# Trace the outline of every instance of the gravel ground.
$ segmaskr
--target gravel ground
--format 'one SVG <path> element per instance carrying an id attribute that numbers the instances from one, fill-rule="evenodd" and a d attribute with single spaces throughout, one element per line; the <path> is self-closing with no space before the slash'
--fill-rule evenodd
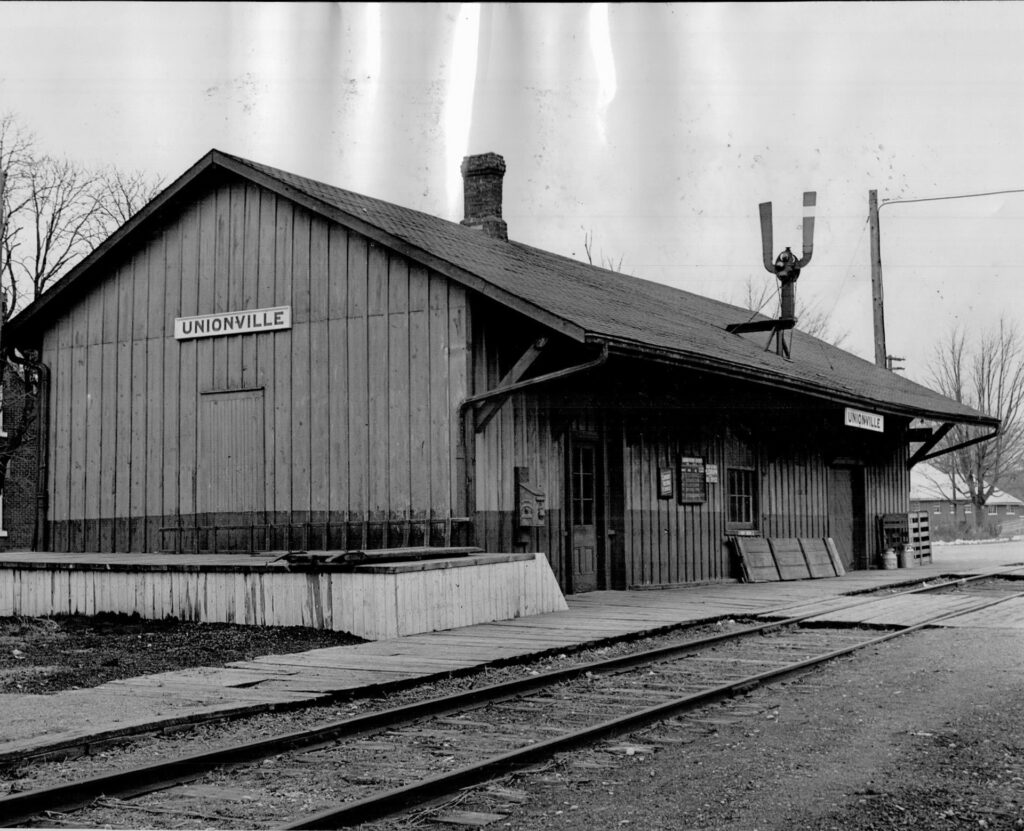
<path id="1" fill-rule="evenodd" d="M 582 755 L 566 756 L 536 772 L 506 778 L 498 783 L 497 794 L 469 793 L 438 811 L 468 810 L 502 815 L 489 827 L 523 829 L 728 829 L 732 831 L 878 831 L 892 829 L 1024 829 L 1024 638 L 1019 630 L 946 629 L 925 631 L 840 660 L 788 683 L 758 690 L 693 720 L 678 719 L 605 744 Z M 378 823 L 377 828 L 425 827 L 435 821 L 423 814 L 415 819 Z"/>
<path id="2" fill-rule="evenodd" d="M 48 618 L 0 618 L 0 693 L 46 693 L 96 686 L 112 680 L 198 666 L 222 666 L 230 661 L 249 660 L 259 655 L 287 653 L 323 647 L 360 643 L 360 639 L 344 633 L 295 627 L 265 627 L 191 623 L 172 620 L 155 621 L 121 615 L 106 614 L 93 617 L 59 616 Z"/>

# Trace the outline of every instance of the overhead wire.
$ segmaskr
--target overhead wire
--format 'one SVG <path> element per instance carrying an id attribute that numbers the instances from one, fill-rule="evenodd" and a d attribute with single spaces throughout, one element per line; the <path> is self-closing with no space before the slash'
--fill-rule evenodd
<path id="1" fill-rule="evenodd" d="M 865 218 L 861 228 L 861 232 L 856 243 L 848 265 L 844 271 L 844 275 L 835 296 L 835 300 L 829 310 L 828 317 L 834 312 L 846 283 L 850 277 L 852 272 L 853 264 L 859 253 L 869 225 L 869 218 Z"/>
<path id="2" fill-rule="evenodd" d="M 883 200 L 878 204 L 879 209 L 885 205 L 892 204 L 907 204 L 924 202 L 941 201 L 990 196 L 1012 194 L 1024 193 L 1024 189 L 1009 189 L 994 191 L 955 195 L 909 199 L 895 199 Z"/>

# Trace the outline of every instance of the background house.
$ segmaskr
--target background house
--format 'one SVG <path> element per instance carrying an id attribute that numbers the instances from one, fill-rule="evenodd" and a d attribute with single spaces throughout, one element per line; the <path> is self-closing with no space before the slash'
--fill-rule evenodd
<path id="1" fill-rule="evenodd" d="M 927 464 L 918 464 L 911 471 L 910 505 L 912 510 L 926 511 L 929 516 L 929 526 L 933 538 L 945 540 L 976 537 L 979 527 L 986 536 L 1006 536 L 1024 533 L 1024 501 L 995 487 L 986 504 L 979 522 L 974 513 L 977 509 L 970 501 L 969 493 L 962 483 L 954 483 L 949 474 Z"/>

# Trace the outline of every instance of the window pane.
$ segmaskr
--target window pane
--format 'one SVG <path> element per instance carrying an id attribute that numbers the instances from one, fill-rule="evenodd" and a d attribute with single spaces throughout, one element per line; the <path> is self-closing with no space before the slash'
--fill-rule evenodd
<path id="1" fill-rule="evenodd" d="M 596 453 L 594 447 L 583 445 L 573 445 L 571 456 L 570 480 L 572 489 L 571 505 L 572 525 L 594 525 L 595 507 L 596 475 L 595 467 Z"/>
<path id="2" fill-rule="evenodd" d="M 741 468 L 729 468 L 727 478 L 728 489 L 727 522 L 739 525 L 753 526 L 756 507 L 756 484 L 755 471 Z"/>

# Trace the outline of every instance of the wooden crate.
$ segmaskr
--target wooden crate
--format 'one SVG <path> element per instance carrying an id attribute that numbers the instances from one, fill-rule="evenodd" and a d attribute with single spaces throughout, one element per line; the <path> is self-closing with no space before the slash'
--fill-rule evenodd
<path id="1" fill-rule="evenodd" d="M 932 558 L 928 512 L 916 511 L 907 513 L 893 514 L 885 514 L 879 517 L 879 533 L 881 550 L 892 548 L 898 552 L 902 546 L 909 543 L 913 547 L 915 564 L 931 564 Z"/>

